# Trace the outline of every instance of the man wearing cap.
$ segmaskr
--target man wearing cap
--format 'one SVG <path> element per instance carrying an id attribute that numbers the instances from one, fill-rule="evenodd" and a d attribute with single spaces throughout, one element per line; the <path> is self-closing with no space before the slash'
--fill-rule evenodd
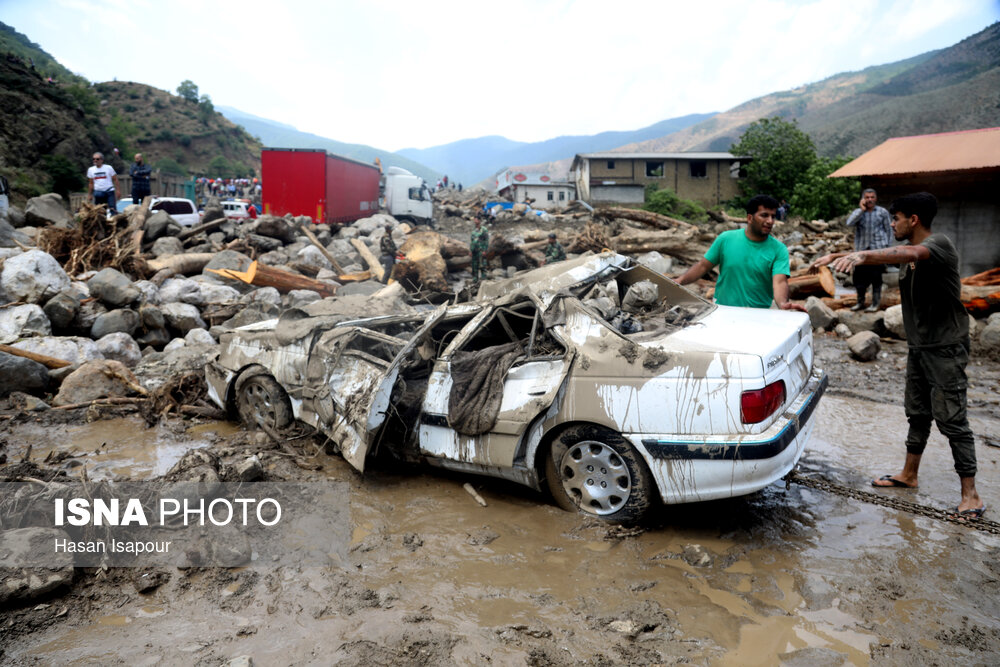
<path id="1" fill-rule="evenodd" d="M 566 259 L 566 254 L 564 248 L 557 240 L 556 234 L 550 232 L 548 235 L 548 243 L 546 246 L 544 255 L 546 265 L 561 261 Z"/>

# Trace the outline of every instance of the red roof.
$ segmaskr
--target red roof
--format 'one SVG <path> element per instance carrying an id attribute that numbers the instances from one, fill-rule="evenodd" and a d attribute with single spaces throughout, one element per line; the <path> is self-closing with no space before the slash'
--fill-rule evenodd
<path id="1" fill-rule="evenodd" d="M 1000 168 L 1000 127 L 965 131 L 892 138 L 835 171 L 830 177 L 848 177 L 909 174 L 927 172 L 946 172 Z"/>

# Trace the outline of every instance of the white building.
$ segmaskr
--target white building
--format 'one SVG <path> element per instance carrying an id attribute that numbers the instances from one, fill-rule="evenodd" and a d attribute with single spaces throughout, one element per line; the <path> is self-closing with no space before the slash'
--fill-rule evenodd
<path id="1" fill-rule="evenodd" d="M 496 180 L 496 187 L 498 194 L 515 202 L 524 202 L 526 198 L 533 200 L 531 204 L 532 208 L 541 209 L 547 209 L 565 206 L 575 198 L 575 186 L 567 182 L 555 181 L 548 174 L 536 172 L 528 172 L 515 169 L 508 169 L 500 174 Z"/>

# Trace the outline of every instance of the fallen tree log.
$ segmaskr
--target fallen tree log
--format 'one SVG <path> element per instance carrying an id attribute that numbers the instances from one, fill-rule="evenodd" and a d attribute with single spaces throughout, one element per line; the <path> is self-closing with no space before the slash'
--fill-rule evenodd
<path id="1" fill-rule="evenodd" d="M 636 221 L 662 230 L 681 229 L 689 229 L 698 231 L 697 227 L 691 223 L 653 212 L 639 209 L 631 209 L 619 207 L 597 208 L 592 216 L 597 219 L 611 220 L 615 218 L 621 218 Z"/>
<path id="2" fill-rule="evenodd" d="M 968 277 L 961 280 L 962 285 L 975 286 L 987 286 L 1000 285 L 1000 266 Z"/>
<path id="3" fill-rule="evenodd" d="M 832 272 L 828 267 L 822 265 L 816 273 L 804 272 L 791 276 L 788 280 L 790 298 L 797 299 L 803 299 L 809 296 L 825 295 L 831 297 L 835 296 L 836 282 Z"/>
<path id="4" fill-rule="evenodd" d="M 4 345 L 0 344 L 0 352 L 5 352 L 12 355 L 26 358 L 41 364 L 51 369 L 57 369 L 72 365 L 69 361 L 32 352 L 8 345 Z"/>
<path id="5" fill-rule="evenodd" d="M 303 224 L 300 229 L 310 241 L 331 264 L 334 270 L 339 274 L 345 273 L 343 269 L 329 251 L 323 246 L 315 235 Z"/>
<path id="6" fill-rule="evenodd" d="M 448 291 L 447 276 L 450 266 L 464 266 L 466 261 L 471 261 L 471 253 L 467 246 L 460 242 L 433 231 L 421 231 L 410 234 L 399 250 L 406 258 L 396 263 L 393 274 L 394 278 L 417 290 L 424 289 L 440 292 Z"/>
<path id="7" fill-rule="evenodd" d="M 383 282 L 384 276 L 384 270 L 379 260 L 365 243 L 356 238 L 351 238 L 350 243 L 359 253 L 368 266 L 369 270 L 374 278 L 380 282 Z"/>
<path id="8" fill-rule="evenodd" d="M 201 272 L 216 254 L 212 253 L 188 253 L 167 256 L 155 259 L 145 260 L 146 265 L 151 273 L 155 273 L 167 269 L 171 270 L 175 274 L 189 275 Z"/>
<path id="9" fill-rule="evenodd" d="M 612 239 L 613 249 L 620 253 L 627 254 L 639 254 L 654 251 L 670 255 L 687 264 L 693 264 L 703 257 L 708 247 L 697 241 L 699 231 L 691 224 L 688 228 L 646 232 L 638 230 L 628 229 Z"/>
<path id="10" fill-rule="evenodd" d="M 200 234 L 214 230 L 226 223 L 230 221 L 228 218 L 223 217 L 191 228 L 183 232 L 177 236 L 178 240 L 183 241 Z"/>
<path id="11" fill-rule="evenodd" d="M 314 291 L 325 297 L 334 296 L 336 288 L 328 283 L 303 276 L 278 268 L 261 264 L 257 261 L 253 261 L 246 272 L 241 272 L 230 269 L 207 269 L 221 276 L 257 286 L 268 286 L 275 287 L 279 292 L 286 293 L 293 290 L 309 290 Z"/>

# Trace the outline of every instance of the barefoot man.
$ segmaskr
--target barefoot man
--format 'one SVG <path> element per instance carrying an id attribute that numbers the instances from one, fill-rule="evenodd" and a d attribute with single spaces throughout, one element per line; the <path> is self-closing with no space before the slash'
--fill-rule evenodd
<path id="1" fill-rule="evenodd" d="M 918 485 L 918 470 L 933 420 L 948 439 L 961 485 L 961 500 L 954 512 L 970 519 L 981 517 L 986 508 L 974 486 L 977 469 L 973 435 L 967 419 L 966 376 L 969 348 L 968 315 L 961 301 L 957 251 L 948 237 L 930 231 L 937 209 L 937 199 L 929 193 L 923 192 L 899 197 L 891 205 L 892 227 L 896 240 L 905 240 L 909 244 L 882 249 L 830 254 L 815 260 L 813 268 L 829 264 L 838 271 L 848 273 L 860 265 L 902 264 L 899 281 L 904 325 L 908 346 L 904 407 L 909 423 L 905 461 L 901 472 L 895 476 L 885 475 L 873 481 L 872 486 L 914 488 Z"/>

